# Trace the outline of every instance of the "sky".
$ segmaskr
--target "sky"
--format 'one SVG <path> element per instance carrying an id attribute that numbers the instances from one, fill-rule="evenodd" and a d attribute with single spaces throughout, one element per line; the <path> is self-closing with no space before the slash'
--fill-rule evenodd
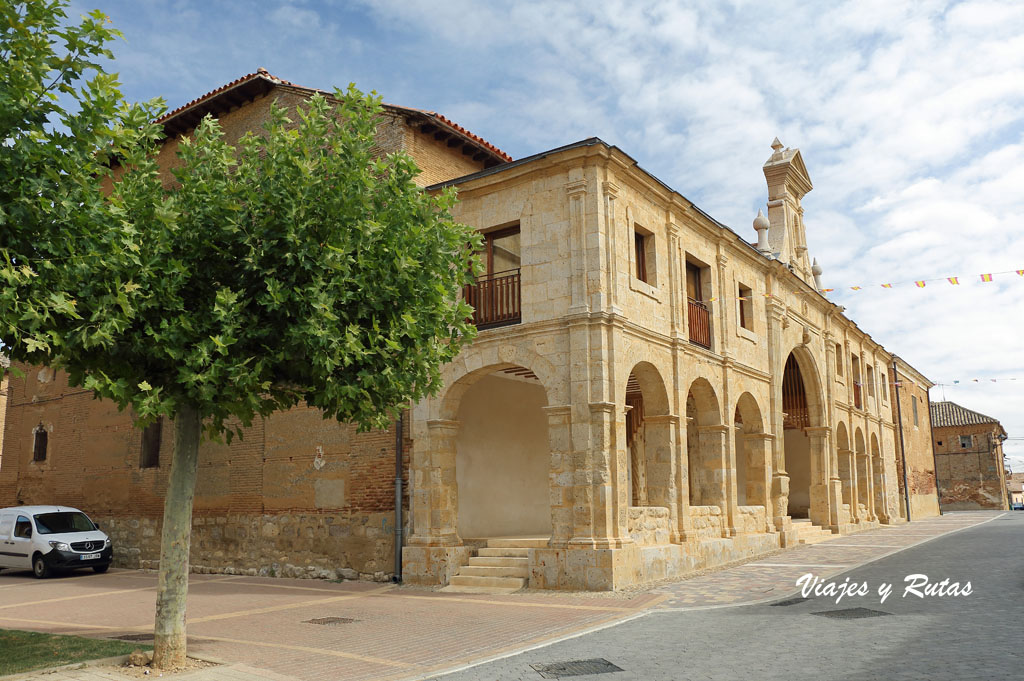
<path id="1" fill-rule="evenodd" d="M 258 68 L 298 84 L 327 89 L 350 84 L 380 93 L 385 102 L 438 111 L 518 158 L 593 136 L 620 147 L 650 172 L 742 235 L 755 240 L 751 221 L 768 198 L 762 168 L 775 135 L 789 147 L 800 148 L 815 188 L 803 201 L 809 251 L 824 268 L 823 284 L 861 329 L 937 383 L 931 399 L 947 399 L 1000 420 L 1010 436 L 1005 448 L 1014 471 L 1024 471 L 1024 275 L 1024 201 L 1024 2 L 899 0 L 815 3 L 778 1 L 604 2 L 393 0 L 334 2 L 327 0 L 75 0 L 71 12 L 101 8 L 126 36 L 113 47 L 124 93 L 131 101 L 162 97 L 172 109 Z"/>

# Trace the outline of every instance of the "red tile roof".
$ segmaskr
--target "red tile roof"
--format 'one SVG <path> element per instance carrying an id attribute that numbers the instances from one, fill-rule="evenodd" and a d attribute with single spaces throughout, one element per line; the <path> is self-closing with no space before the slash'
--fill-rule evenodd
<path id="1" fill-rule="evenodd" d="M 258 80 L 271 85 L 279 85 L 327 95 L 332 95 L 328 91 L 299 85 L 279 78 L 260 68 L 256 72 L 245 75 L 195 99 L 165 114 L 156 121 L 169 128 L 169 132 L 180 131 L 181 126 L 174 126 L 175 120 L 190 112 L 196 112 L 200 117 L 207 112 L 224 110 L 233 104 L 230 95 L 231 91 L 248 86 Z M 494 157 L 497 162 L 509 162 L 514 159 L 499 148 L 442 115 L 431 111 L 395 105 L 383 104 L 385 108 L 402 114 L 421 116 L 456 134 Z M 185 124 L 185 129 L 194 126 Z"/>

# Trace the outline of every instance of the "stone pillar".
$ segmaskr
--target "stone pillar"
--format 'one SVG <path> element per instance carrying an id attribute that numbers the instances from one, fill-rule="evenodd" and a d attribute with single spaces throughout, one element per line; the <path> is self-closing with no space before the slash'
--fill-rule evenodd
<path id="1" fill-rule="evenodd" d="M 420 453 L 414 451 L 412 466 L 414 481 L 413 515 L 414 533 L 409 539 L 409 545 L 430 546 L 458 546 L 462 543 L 457 531 L 458 523 L 458 494 L 456 478 L 456 438 L 460 424 L 457 420 L 427 420 L 428 436 L 427 451 Z"/>
<path id="2" fill-rule="evenodd" d="M 730 427 L 725 425 L 698 426 L 701 464 L 704 468 L 702 496 L 706 505 L 716 505 L 722 510 L 723 526 L 723 537 L 731 537 L 736 535 L 736 529 L 729 521 L 728 506 L 729 502 L 727 488 L 729 478 L 727 438 L 730 434 Z"/>
<path id="3" fill-rule="evenodd" d="M 571 421 L 571 407 L 567 405 L 541 407 L 547 416 L 550 453 L 549 487 L 552 533 L 549 545 L 553 548 L 565 548 L 573 534 L 574 476 L 570 429 Z"/>
<path id="4" fill-rule="evenodd" d="M 859 507 L 859 483 L 858 456 L 855 451 L 848 450 L 850 458 L 850 492 L 851 522 L 856 523 L 860 522 L 861 518 Z"/>
<path id="5" fill-rule="evenodd" d="M 670 516 L 670 541 L 677 542 L 679 537 L 678 528 L 678 494 L 676 469 L 678 444 L 675 440 L 680 418 L 675 415 L 656 415 L 645 417 L 646 441 L 646 458 L 648 497 L 648 505 L 668 508 Z"/>
<path id="6" fill-rule="evenodd" d="M 773 435 L 766 433 L 748 433 L 741 437 L 747 456 L 752 463 L 747 472 L 746 479 L 746 493 L 747 505 L 762 505 L 766 510 L 766 532 L 775 532 L 773 520 L 774 513 L 771 495 L 772 481 L 772 467 L 771 463 Z"/>
<path id="7" fill-rule="evenodd" d="M 875 506 L 874 480 L 873 471 L 873 462 L 872 457 L 868 455 L 864 455 L 864 466 L 866 479 L 867 495 L 867 500 L 866 504 L 868 511 L 868 519 L 873 522 L 877 521 L 877 514 Z"/>
<path id="8" fill-rule="evenodd" d="M 689 429 L 697 428 L 691 417 L 680 418 L 678 432 L 676 452 L 676 471 L 677 503 L 675 532 L 680 543 L 687 541 L 690 536 L 690 485 L 695 484 L 695 477 L 689 466 L 690 457 L 688 448 L 689 434 Z"/>
<path id="9" fill-rule="evenodd" d="M 810 441 L 810 487 L 809 491 L 810 501 L 809 516 L 813 523 L 822 527 L 830 527 L 834 525 L 832 507 L 832 499 L 830 499 L 828 457 L 831 429 L 826 426 L 804 428 Z"/>
<path id="10" fill-rule="evenodd" d="M 782 410 L 782 384 L 786 359 L 782 355 L 782 325 L 786 313 L 784 303 L 770 297 L 767 301 L 769 368 L 771 387 L 769 420 L 772 432 L 775 436 L 772 442 L 772 481 L 771 492 L 773 519 L 776 529 L 784 533 L 791 531 L 791 521 L 788 515 L 789 485 L 789 477 L 785 469 L 784 432 Z"/>

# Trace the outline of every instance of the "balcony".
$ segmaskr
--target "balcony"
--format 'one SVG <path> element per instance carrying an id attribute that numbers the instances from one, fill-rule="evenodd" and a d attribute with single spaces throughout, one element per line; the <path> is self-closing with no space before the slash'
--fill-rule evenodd
<path id="1" fill-rule="evenodd" d="M 473 307 L 474 311 L 470 319 L 479 330 L 521 323 L 521 276 L 519 268 L 478 277 L 476 282 L 463 288 L 464 300 Z"/>
<path id="2" fill-rule="evenodd" d="M 688 311 L 689 339 L 691 343 L 710 349 L 711 347 L 710 324 L 710 314 L 708 308 L 703 302 L 690 298 L 688 301 Z"/>

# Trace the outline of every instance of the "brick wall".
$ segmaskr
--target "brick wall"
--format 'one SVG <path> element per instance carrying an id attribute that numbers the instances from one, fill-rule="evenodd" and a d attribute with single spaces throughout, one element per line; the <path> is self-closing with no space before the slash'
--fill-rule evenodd
<path id="1" fill-rule="evenodd" d="M 256 422 L 230 445 L 206 441 L 201 444 L 195 502 L 192 565 L 199 570 L 299 576 L 389 578 L 393 570 L 395 429 L 357 433 L 354 426 L 323 419 L 319 410 L 296 408 Z M 12 379 L 0 472 L 0 506 L 53 503 L 82 508 L 115 538 L 115 565 L 130 567 L 154 567 L 158 559 L 163 500 L 173 447 L 173 423 L 163 425 L 159 467 L 140 468 L 141 430 L 135 427 L 131 415 L 81 389 L 68 387 L 64 373 L 19 365 L 26 377 Z M 47 429 L 49 444 L 45 462 L 32 462 L 33 430 L 41 423 Z"/>
<path id="2" fill-rule="evenodd" d="M 934 429 L 934 436 L 941 507 L 945 510 L 995 509 L 1008 509 L 1002 445 L 998 437 L 998 426 L 994 424 L 980 424 L 971 426 L 954 426 Z M 962 446 L 961 437 L 970 438 L 970 446 Z"/>
<path id="3" fill-rule="evenodd" d="M 898 393 L 900 416 L 902 421 L 903 443 L 906 459 L 906 476 L 909 487 L 911 520 L 940 515 L 935 476 L 935 463 L 932 447 L 931 428 L 928 389 L 907 375 L 898 372 L 897 379 L 900 383 L 898 390 L 891 379 L 889 386 L 894 422 L 897 418 L 896 398 Z M 904 481 L 902 468 L 898 466 L 896 472 L 899 487 L 900 505 L 904 504 Z M 899 433 L 897 433 L 897 461 L 900 454 Z M 892 375 L 892 367 L 887 370 Z M 915 422 L 915 404 L 917 417 Z"/>

